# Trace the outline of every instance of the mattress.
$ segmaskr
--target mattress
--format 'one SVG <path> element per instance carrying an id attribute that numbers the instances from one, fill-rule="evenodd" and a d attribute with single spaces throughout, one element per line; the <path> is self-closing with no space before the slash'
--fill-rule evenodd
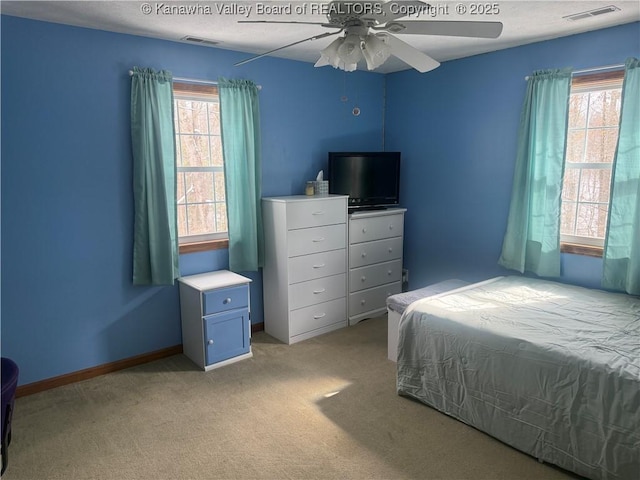
<path id="1" fill-rule="evenodd" d="M 593 479 L 637 479 L 640 471 L 640 298 L 528 278 L 500 277 L 414 302 L 403 314 L 399 330 L 397 392 L 418 400 L 481 430 L 539 459 Z"/>
<path id="2" fill-rule="evenodd" d="M 389 296 L 386 301 L 386 304 L 388 309 L 397 313 L 402 314 L 407 307 L 414 302 L 421 299 L 467 285 L 469 283 L 462 280 L 456 279 L 450 279 L 427 286 L 423 288 Z"/>
<path id="3" fill-rule="evenodd" d="M 458 279 L 450 279 L 427 286 L 423 288 L 393 295 L 387 298 L 386 302 L 388 315 L 387 316 L 388 329 L 387 332 L 387 351 L 389 360 L 396 362 L 397 357 L 398 330 L 401 317 L 407 307 L 415 301 L 421 299 L 448 291 L 468 284 L 469 283 Z"/>

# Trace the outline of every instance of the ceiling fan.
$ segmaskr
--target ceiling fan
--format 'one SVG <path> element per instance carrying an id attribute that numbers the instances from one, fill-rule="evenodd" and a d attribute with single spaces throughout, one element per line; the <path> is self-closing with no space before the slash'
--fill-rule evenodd
<path id="1" fill-rule="evenodd" d="M 484 38 L 496 38 L 500 36 L 503 26 L 501 22 L 483 21 L 402 20 L 404 18 L 430 12 L 431 6 L 419 0 L 392 0 L 386 1 L 334 0 L 321 6 L 322 12 L 327 14 L 328 22 L 253 20 L 242 20 L 238 23 L 281 24 L 298 24 L 315 25 L 336 30 L 315 35 L 249 58 L 234 65 L 241 65 L 298 44 L 344 33 L 320 52 L 321 56 L 314 66 L 318 67 L 329 65 L 347 71 L 356 70 L 359 63 L 363 58 L 369 70 L 374 70 L 384 63 L 392 55 L 398 58 L 421 73 L 436 69 L 440 63 L 394 35 L 430 35 Z"/>

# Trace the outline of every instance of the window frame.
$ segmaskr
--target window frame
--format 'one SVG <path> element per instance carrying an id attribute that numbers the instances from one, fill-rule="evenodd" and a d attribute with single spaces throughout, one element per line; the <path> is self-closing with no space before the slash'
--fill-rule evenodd
<path id="1" fill-rule="evenodd" d="M 604 72 L 590 73 L 575 75 L 572 79 L 570 94 L 600 91 L 616 88 L 621 88 L 624 76 L 624 69 L 617 69 Z M 560 234 L 560 248 L 562 253 L 570 253 L 595 257 L 602 257 L 604 249 L 604 239 L 600 240 L 594 237 L 588 237 L 564 234 Z M 569 167 L 565 152 L 564 169 L 573 168 L 580 170 L 585 169 L 613 169 L 613 163 L 579 163 L 577 167 Z M 588 119 L 587 117 L 584 131 L 588 133 Z M 575 202 L 579 203 L 589 203 L 600 204 L 600 202 Z M 607 206 L 610 204 L 611 191 L 610 191 Z M 585 145 L 587 141 L 587 135 L 585 135 Z M 616 128 L 619 129 L 619 121 Z"/>
<path id="2" fill-rule="evenodd" d="M 192 235 L 179 237 L 179 254 L 192 253 L 220 249 L 228 248 L 229 243 L 228 238 L 228 231 L 197 235 Z M 186 81 L 173 81 L 173 88 L 174 99 L 189 99 L 197 101 L 215 101 L 219 103 L 218 87 L 214 84 L 206 84 L 190 83 Z M 180 148 L 179 140 L 180 134 L 177 130 L 175 133 L 176 143 L 176 151 Z M 206 171 L 214 170 L 206 167 L 194 167 L 195 170 L 202 169 Z M 176 164 L 176 181 L 181 167 Z M 226 207 L 226 191 L 225 193 L 225 209 Z M 224 172 L 224 165 L 221 170 Z M 176 197 L 176 206 L 178 200 Z M 221 167 L 214 167 L 218 169 Z"/>

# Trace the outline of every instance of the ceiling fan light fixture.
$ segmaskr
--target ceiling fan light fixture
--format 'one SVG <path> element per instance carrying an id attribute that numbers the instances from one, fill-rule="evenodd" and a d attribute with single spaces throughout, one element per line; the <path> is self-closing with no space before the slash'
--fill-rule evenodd
<path id="1" fill-rule="evenodd" d="M 339 68 L 347 72 L 351 72 L 356 70 L 357 68 L 357 63 L 348 63 L 340 62 Z"/>
<path id="2" fill-rule="evenodd" d="M 380 66 L 390 57 L 391 53 L 390 47 L 385 42 L 375 35 L 368 35 L 364 41 L 364 45 L 362 49 L 364 57 L 366 61 L 368 70 L 374 70 Z"/>
<path id="3" fill-rule="evenodd" d="M 346 64 L 356 64 L 363 57 L 362 48 L 362 41 L 359 35 L 355 34 L 349 34 L 342 40 L 344 40 L 337 50 L 338 57 Z"/>
<path id="4" fill-rule="evenodd" d="M 344 37 L 339 37 L 330 44 L 320 52 L 321 56 L 314 66 L 319 67 L 327 65 L 331 65 L 335 68 L 339 68 L 340 59 L 338 55 L 338 49 L 343 43 L 345 39 Z"/>

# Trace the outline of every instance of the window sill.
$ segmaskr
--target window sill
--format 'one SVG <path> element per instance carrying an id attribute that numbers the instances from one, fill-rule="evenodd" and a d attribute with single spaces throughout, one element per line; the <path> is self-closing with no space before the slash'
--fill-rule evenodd
<path id="1" fill-rule="evenodd" d="M 561 253 L 567 253 L 588 256 L 601 258 L 603 255 L 603 247 L 583 245 L 579 244 L 569 243 L 561 243 L 560 247 Z"/>
<path id="2" fill-rule="evenodd" d="M 224 249 L 228 248 L 229 243 L 227 239 L 217 239 L 215 240 L 211 240 L 199 242 L 185 243 L 179 245 L 179 253 L 183 254 L 201 252 L 213 250 Z"/>

